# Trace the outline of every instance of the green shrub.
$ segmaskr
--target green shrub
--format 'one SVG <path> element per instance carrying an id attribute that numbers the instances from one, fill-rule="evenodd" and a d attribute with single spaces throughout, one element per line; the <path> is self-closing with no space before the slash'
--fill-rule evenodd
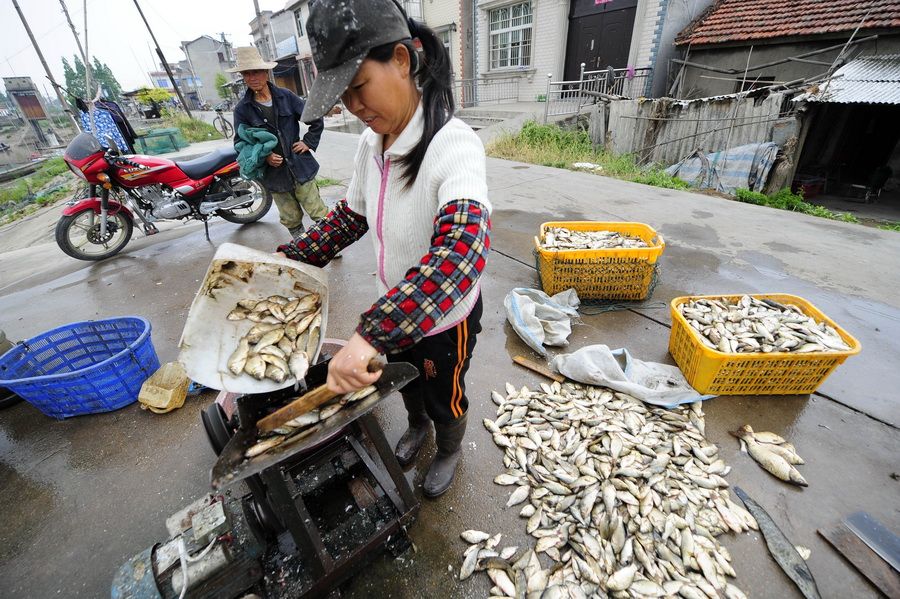
<path id="1" fill-rule="evenodd" d="M 885 230 L 897 231 L 900 232 L 900 222 L 888 222 L 890 223 L 885 223 L 878 225 L 878 228 Z"/>
<path id="2" fill-rule="evenodd" d="M 188 142 L 193 143 L 223 138 L 220 133 L 210 124 L 200 120 L 191 118 L 182 113 L 169 113 L 164 118 L 168 125 L 173 127 L 177 127 Z"/>
<path id="3" fill-rule="evenodd" d="M 811 204 L 805 201 L 802 196 L 794 193 L 790 189 L 786 188 L 772 195 L 768 196 L 762 193 L 745 189 L 736 189 L 735 198 L 742 202 L 792 211 L 828 219 L 852 223 L 859 223 L 858 218 L 851 214 L 847 213 L 834 212 L 822 206 Z"/>
<path id="4" fill-rule="evenodd" d="M 572 168 L 573 163 L 584 162 L 597 164 L 601 167 L 596 173 L 631 181 L 661 187 L 677 189 L 685 189 L 689 187 L 687 183 L 666 174 L 656 166 L 640 167 L 632 155 L 616 155 L 594 149 L 587 132 L 579 130 L 567 130 L 554 125 L 542 125 L 529 120 L 518 134 L 502 136 L 488 147 L 488 152 L 491 156 L 543 165 L 558 168 Z"/>

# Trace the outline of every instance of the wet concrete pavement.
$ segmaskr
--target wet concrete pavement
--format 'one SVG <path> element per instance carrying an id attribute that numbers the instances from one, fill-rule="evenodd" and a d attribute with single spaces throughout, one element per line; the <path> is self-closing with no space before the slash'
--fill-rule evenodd
<path id="1" fill-rule="evenodd" d="M 664 303 L 685 293 L 786 292 L 804 296 L 863 342 L 863 353 L 846 361 L 813 396 L 765 398 L 723 397 L 706 402 L 707 434 L 734 470 L 728 477 L 765 507 L 793 542 L 813 549 L 809 563 L 823 597 L 874 597 L 878 594 L 815 533 L 855 510 L 867 510 L 896 532 L 900 527 L 898 464 L 900 410 L 892 392 L 900 385 L 895 356 L 900 355 L 900 301 L 897 297 L 900 235 L 697 195 L 658 189 L 582 174 L 491 159 L 489 173 L 494 210 L 493 252 L 484 281 L 485 316 L 468 381 L 471 424 L 456 484 L 440 501 L 426 501 L 410 535 L 418 548 L 399 559 L 380 558 L 347 585 L 347 597 L 486 596 L 490 585 L 482 574 L 460 584 L 455 579 L 464 545 L 457 533 L 470 527 L 505 534 L 501 545 L 529 545 L 518 510 L 503 508 L 509 491 L 490 482 L 502 469 L 502 455 L 479 422 L 495 412 L 488 393 L 507 382 L 536 386 L 540 378 L 510 363 L 512 354 L 532 355 L 506 324 L 501 301 L 511 287 L 536 285 L 531 240 L 540 222 L 565 219 L 634 220 L 649 223 L 662 232 L 668 244 L 653 301 Z M 165 537 L 165 518 L 208 490 L 208 473 L 214 461 L 198 415 L 214 396 L 208 392 L 171 414 L 157 417 L 133 405 L 110 414 L 52 421 L 24 402 L 0 413 L 0 499 L 4 508 L 0 537 L 0 597 L 105 597 L 116 568 L 127 558 Z M 11 338 L 25 338 L 70 321 L 137 313 L 152 321 L 154 342 L 161 361 L 173 360 L 187 310 L 218 243 L 235 242 L 265 250 L 284 237 L 274 210 L 261 223 L 240 228 L 218 220 L 211 227 L 212 244 L 206 241 L 200 225 L 179 226 L 151 238 L 136 237 L 119 257 L 91 266 L 68 258 L 51 245 L 0 255 L 0 311 L 3 327 Z M 574 328 L 570 348 L 596 343 L 626 347 L 640 359 L 668 362 L 669 308 L 650 307 L 584 317 Z M 345 251 L 343 259 L 329 266 L 332 293 L 329 337 L 346 338 L 372 298 L 364 293 L 375 269 L 368 238 Z M 801 468 L 811 487 L 801 490 L 779 483 L 740 452 L 726 431 L 749 422 L 758 430 L 771 430 L 789 438 L 808 462 Z M 724 537 L 738 574 L 737 584 L 754 597 L 800 597 L 769 556 L 758 533 Z M 325 176 L 347 180 L 355 137 L 328 132 L 319 154 Z M 376 413 L 391 444 L 399 438 L 405 423 L 402 405 L 392 401 Z M 417 487 L 433 450 L 431 446 L 407 474 Z M 327 189 L 328 202 L 336 200 L 342 189 Z"/>

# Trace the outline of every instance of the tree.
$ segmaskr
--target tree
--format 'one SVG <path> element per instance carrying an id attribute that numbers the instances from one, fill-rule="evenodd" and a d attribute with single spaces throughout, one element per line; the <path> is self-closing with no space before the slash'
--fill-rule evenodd
<path id="1" fill-rule="evenodd" d="M 161 103 L 168 102 L 172 96 L 170 92 L 162 88 L 156 87 L 151 88 L 147 87 L 142 87 L 137 94 L 137 98 L 139 102 L 146 105 L 150 105 L 154 103 Z"/>
<path id="2" fill-rule="evenodd" d="M 95 96 L 98 84 L 103 91 L 103 97 L 118 102 L 121 98 L 121 87 L 110 69 L 105 63 L 101 63 L 97 58 L 93 56 L 92 81 L 93 93 L 89 94 L 85 92 L 85 66 L 81 58 L 76 54 L 73 58 L 73 64 L 69 63 L 65 57 L 62 58 L 65 81 L 65 85 L 70 95 L 70 102 L 75 108 L 74 96 L 86 100 Z"/>
<path id="3" fill-rule="evenodd" d="M 218 92 L 219 97 L 223 100 L 227 100 L 230 96 L 229 88 L 226 87 L 229 82 L 225 75 L 221 72 L 216 74 L 215 81 L 215 86 Z"/>
<path id="4" fill-rule="evenodd" d="M 93 64 L 92 79 L 96 81 L 102 86 L 104 98 L 118 102 L 121 98 L 122 89 L 109 67 L 104 63 L 100 63 L 96 57 L 93 57 Z"/>

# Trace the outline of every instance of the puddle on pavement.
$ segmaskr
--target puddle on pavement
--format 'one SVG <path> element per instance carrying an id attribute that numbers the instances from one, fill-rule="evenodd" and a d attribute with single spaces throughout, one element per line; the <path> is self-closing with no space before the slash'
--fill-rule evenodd
<path id="1" fill-rule="evenodd" d="M 50 524 L 51 520 L 46 516 L 58 506 L 58 497 L 51 485 L 39 482 L 21 474 L 4 462 L 0 462 L 0 503 L 3 507 L 3 525 L 0 529 L 0 561 L 5 561 L 21 553 L 30 546 L 43 528 Z"/>

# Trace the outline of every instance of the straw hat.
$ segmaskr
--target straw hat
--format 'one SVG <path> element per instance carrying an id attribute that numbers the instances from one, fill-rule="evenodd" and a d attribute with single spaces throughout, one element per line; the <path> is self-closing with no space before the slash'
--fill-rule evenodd
<path id="1" fill-rule="evenodd" d="M 229 73 L 234 73 L 253 70 L 270 70 L 277 66 L 277 62 L 267 62 L 263 60 L 257 48 L 252 46 L 250 47 L 240 47 L 236 48 L 236 66 L 225 71 Z"/>

